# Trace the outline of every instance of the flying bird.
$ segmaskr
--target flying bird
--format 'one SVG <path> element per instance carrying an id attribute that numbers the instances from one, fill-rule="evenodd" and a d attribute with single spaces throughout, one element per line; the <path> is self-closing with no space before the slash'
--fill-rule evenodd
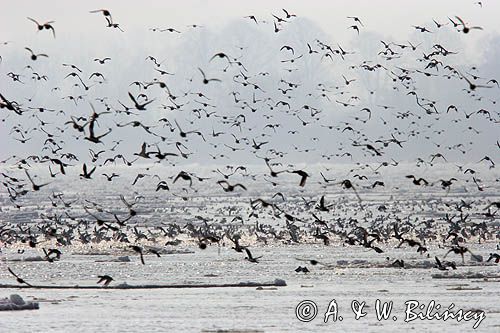
<path id="1" fill-rule="evenodd" d="M 55 39 L 56 36 L 54 27 L 51 25 L 56 21 L 48 21 L 44 23 L 40 23 L 34 19 L 27 17 L 27 19 L 35 23 L 37 26 L 38 31 L 40 31 L 44 29 L 53 31 L 52 32 Z"/>

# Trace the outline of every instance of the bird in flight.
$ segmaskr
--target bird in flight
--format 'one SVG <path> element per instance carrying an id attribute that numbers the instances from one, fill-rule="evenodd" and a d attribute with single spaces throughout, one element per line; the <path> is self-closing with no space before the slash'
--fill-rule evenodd
<path id="1" fill-rule="evenodd" d="M 103 283 L 103 287 L 107 287 L 113 280 L 113 278 L 111 276 L 107 275 L 99 275 L 98 278 L 97 284 Z"/>
<path id="2" fill-rule="evenodd" d="M 226 192 L 232 192 L 238 187 L 239 187 L 244 190 L 248 190 L 247 189 L 244 185 L 237 183 L 233 185 L 228 182 L 225 180 L 221 180 L 217 182 L 223 189 Z"/>
<path id="3" fill-rule="evenodd" d="M 56 37 L 55 30 L 53 26 L 51 25 L 56 21 L 48 21 L 44 23 L 41 24 L 33 18 L 27 17 L 27 19 L 33 22 L 37 25 L 38 31 L 40 31 L 44 29 L 52 31 L 54 38 Z"/>
<path id="4" fill-rule="evenodd" d="M 257 263 L 259 262 L 258 259 L 259 259 L 263 256 L 253 257 L 251 252 L 250 251 L 246 246 L 244 249 L 247 255 L 245 258 L 248 261 L 253 263 Z"/>
<path id="5" fill-rule="evenodd" d="M 210 84 L 208 83 L 212 81 L 217 82 L 223 82 L 219 79 L 215 78 L 207 79 L 206 75 L 205 74 L 201 68 L 198 68 L 198 69 L 202 75 L 203 77 L 203 84 Z"/>
<path id="6" fill-rule="evenodd" d="M 465 23 L 459 16 L 455 16 L 455 17 L 459 22 L 460 25 L 462 25 L 462 29 L 460 30 L 465 34 L 466 34 L 470 32 L 470 30 L 475 30 L 473 29 L 479 30 L 483 30 L 483 28 L 478 26 L 472 26 L 468 27 Z"/>
<path id="7" fill-rule="evenodd" d="M 34 287 L 33 286 L 20 277 L 15 273 L 12 271 L 10 267 L 7 267 L 10 274 L 14 276 L 15 277 L 17 282 L 20 284 L 24 284 L 30 287 Z"/>
<path id="8" fill-rule="evenodd" d="M 89 12 L 92 13 L 102 13 L 106 19 L 109 19 L 112 23 L 112 17 L 110 11 L 106 9 L 99 9 L 97 10 L 93 10 Z"/>
<path id="9" fill-rule="evenodd" d="M 48 185 L 51 183 L 37 184 L 33 181 L 33 180 L 31 176 L 28 172 L 27 170 L 24 170 L 30 182 L 31 182 L 33 191 L 38 191 L 43 187 Z"/>
<path id="10" fill-rule="evenodd" d="M 154 102 L 155 99 L 149 100 L 144 103 L 139 103 L 133 95 L 129 92 L 128 95 L 133 102 L 136 109 L 139 110 L 146 110 L 146 108 L 145 107 L 151 103 Z"/>
<path id="11" fill-rule="evenodd" d="M 145 265 L 145 263 L 143 255 L 143 250 L 140 246 L 134 245 L 129 245 L 130 248 L 135 252 L 139 254 L 140 258 L 142 264 Z"/>
<path id="12" fill-rule="evenodd" d="M 112 59 L 108 57 L 104 57 L 106 58 L 98 59 L 100 58 L 95 58 L 94 61 L 99 63 L 100 64 L 105 64 L 107 60 L 108 61 Z"/>
<path id="13" fill-rule="evenodd" d="M 364 27 L 364 26 L 360 19 L 358 18 L 360 17 L 351 16 L 346 17 L 352 19 L 357 23 L 358 23 L 362 26 Z"/>
<path id="14" fill-rule="evenodd" d="M 46 54 L 40 53 L 42 54 L 35 54 L 30 48 L 26 47 L 25 48 L 29 53 L 30 51 L 31 56 L 30 57 L 31 60 L 35 61 L 40 57 L 44 57 L 48 58 L 48 55 Z"/>

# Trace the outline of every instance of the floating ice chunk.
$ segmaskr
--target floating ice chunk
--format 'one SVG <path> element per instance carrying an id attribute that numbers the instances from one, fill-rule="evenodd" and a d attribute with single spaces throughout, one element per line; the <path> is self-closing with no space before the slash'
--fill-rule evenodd
<path id="1" fill-rule="evenodd" d="M 277 286 L 286 286 L 286 281 L 282 279 L 278 279 L 278 278 L 274 280 L 274 284 Z"/>
<path id="2" fill-rule="evenodd" d="M 22 305 L 26 304 L 26 303 L 21 296 L 16 294 L 12 294 L 11 296 L 10 294 L 10 301 L 14 304 L 18 305 Z"/>
<path id="3" fill-rule="evenodd" d="M 9 298 L 0 299 L 0 311 L 18 310 L 22 310 L 39 309 L 39 304 L 35 302 L 25 302 L 22 297 L 16 294 L 12 294 Z"/>
<path id="4" fill-rule="evenodd" d="M 484 260 L 483 256 L 481 255 L 475 254 L 471 254 L 470 256 L 470 260 L 473 262 L 483 262 Z"/>

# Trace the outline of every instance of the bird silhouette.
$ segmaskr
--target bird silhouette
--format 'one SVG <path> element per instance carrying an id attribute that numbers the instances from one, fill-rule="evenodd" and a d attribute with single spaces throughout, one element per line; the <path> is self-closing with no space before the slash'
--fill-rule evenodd
<path id="1" fill-rule="evenodd" d="M 17 282 L 20 284 L 24 284 L 30 287 L 34 287 L 33 286 L 20 277 L 15 273 L 12 271 L 10 267 L 7 267 L 8 270 L 10 274 L 14 276 L 15 277 Z"/>
<path id="2" fill-rule="evenodd" d="M 198 69 L 202 75 L 203 79 L 203 84 L 208 84 L 213 81 L 216 82 L 223 82 L 220 79 L 214 78 L 207 79 L 207 78 L 205 74 L 201 68 L 198 68 Z"/>
<path id="3" fill-rule="evenodd" d="M 145 263 L 143 255 L 143 250 L 140 246 L 134 245 L 129 245 L 129 246 L 132 250 L 138 254 L 139 254 L 140 258 L 142 264 L 145 265 Z"/>
<path id="4" fill-rule="evenodd" d="M 97 276 L 99 280 L 98 279 L 97 284 L 103 283 L 103 287 L 107 287 L 113 280 L 113 278 L 111 276 L 107 275 L 99 275 Z"/>
<path id="5" fill-rule="evenodd" d="M 476 29 L 479 30 L 483 30 L 483 28 L 478 26 L 476 26 L 468 27 L 465 23 L 460 17 L 456 16 L 455 17 L 459 22 L 460 25 L 462 25 L 462 29 L 461 31 L 465 34 L 469 33 L 471 29 L 472 30 Z"/>
<path id="6" fill-rule="evenodd" d="M 44 29 L 52 31 L 54 39 L 56 36 L 54 26 L 53 28 L 52 23 L 54 23 L 54 21 L 48 21 L 44 23 L 40 23 L 34 19 L 27 17 L 27 19 L 33 22 L 37 25 L 37 31 L 40 31 Z"/>
<path id="7" fill-rule="evenodd" d="M 31 56 L 30 57 L 31 60 L 35 61 L 40 57 L 44 57 L 48 58 L 48 55 L 46 54 L 40 53 L 42 54 L 35 54 L 30 48 L 26 47 L 25 48 L 29 53 L 30 51 Z"/>
<path id="8" fill-rule="evenodd" d="M 259 262 L 258 259 L 259 259 L 263 256 L 253 257 L 251 252 L 250 251 L 246 246 L 244 249 L 247 255 L 245 258 L 248 261 L 253 263 L 257 263 Z"/>

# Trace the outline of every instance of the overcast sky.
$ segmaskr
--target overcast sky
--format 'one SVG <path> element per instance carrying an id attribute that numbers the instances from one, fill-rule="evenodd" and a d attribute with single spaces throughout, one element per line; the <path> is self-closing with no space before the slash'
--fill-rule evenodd
<path id="1" fill-rule="evenodd" d="M 460 16 L 472 23 L 483 26 L 488 34 L 500 31 L 497 15 L 500 10 L 500 3 L 496 1 L 481 1 L 483 6 L 476 5 L 477 1 L 459 0 L 447 0 L 435 1 L 427 0 L 402 2 L 393 0 L 323 1 L 232 1 L 228 0 L 222 1 L 141 1 L 139 5 L 136 1 L 95 1 L 75 2 L 69 7 L 67 1 L 56 1 L 44 2 L 36 1 L 10 1 L 3 6 L 0 24 L 0 36 L 4 39 L 18 40 L 30 34 L 33 27 L 28 24 L 20 24 L 28 16 L 35 16 L 40 19 L 55 20 L 62 34 L 85 29 L 91 35 L 102 31 L 96 23 L 97 18 L 87 15 L 90 9 L 108 8 L 125 29 L 159 26 L 171 26 L 181 29 L 190 24 L 201 24 L 216 27 L 242 16 L 254 15 L 261 19 L 270 20 L 270 13 L 282 15 L 280 8 L 286 8 L 290 12 L 311 19 L 322 29 L 331 33 L 333 37 L 343 39 L 353 35 L 344 29 L 346 22 L 345 16 L 359 16 L 368 29 L 395 38 L 405 38 L 412 30 L 411 25 L 423 24 L 434 18 L 440 21 L 445 21 L 447 17 Z"/>
<path id="2" fill-rule="evenodd" d="M 425 64 L 417 60 L 425 53 L 430 53 L 434 44 L 438 43 L 459 54 L 444 59 L 446 64 L 456 66 L 465 71 L 474 66 L 489 71 L 475 73 L 488 79 L 499 77 L 500 72 L 498 64 L 500 24 L 498 20 L 500 1 L 482 1 L 482 7 L 472 1 L 180 1 L 90 1 L 70 3 L 63 1 L 15 1 L 3 6 L 0 16 L 0 42 L 11 41 L 6 45 L 1 45 L 0 92 L 25 106 L 65 109 L 66 115 L 43 114 L 42 118 L 55 126 L 73 115 L 90 116 L 89 103 L 79 102 L 77 106 L 62 97 L 82 95 L 87 102 L 106 96 L 110 105 L 117 107 L 119 101 L 129 105 L 128 92 L 141 93 L 128 85 L 135 80 L 151 81 L 155 78 L 165 79 L 175 95 L 203 90 L 220 114 L 237 114 L 230 92 L 242 88 L 231 79 L 239 71 L 224 72 L 224 62 L 208 61 L 217 52 L 224 52 L 240 59 L 251 77 L 262 71 L 271 72 L 268 78 L 259 77 L 258 82 L 266 93 L 256 92 L 262 98 L 271 97 L 276 103 L 282 96 L 276 88 L 281 78 L 300 84 L 293 97 L 292 109 L 307 104 L 322 110 L 320 122 L 313 117 L 305 118 L 313 124 L 301 127 L 301 121 L 287 113 L 281 113 L 270 119 L 244 111 L 249 118 L 248 127 L 240 136 L 266 141 L 294 156 L 298 151 L 318 148 L 311 159 L 318 160 L 321 154 L 340 152 L 360 136 L 333 136 L 319 124 L 346 127 L 343 122 L 355 123 L 354 119 L 366 116 L 358 109 L 382 104 L 389 105 L 395 109 L 373 111 L 374 121 L 356 125 L 371 141 L 390 137 L 389 129 L 382 127 L 381 122 L 386 121 L 402 130 L 397 137 L 409 141 L 410 150 L 401 151 L 389 146 L 387 156 L 411 160 L 438 151 L 446 152 L 446 147 L 459 143 L 457 137 L 465 138 L 466 149 L 475 158 L 495 152 L 495 123 L 480 117 L 464 118 L 462 113 L 495 107 L 491 102 L 498 94 L 498 89 L 482 90 L 472 97 L 462 92 L 465 83 L 444 78 L 419 78 L 415 85 L 422 97 L 437 101 L 439 112 L 444 113 L 449 104 L 461 105 L 458 115 L 442 114 L 438 122 L 433 115 L 413 119 L 420 125 L 423 134 L 408 140 L 413 126 L 410 119 L 397 117 L 397 111 L 420 112 L 411 95 L 404 89 L 395 91 L 390 76 L 354 70 L 349 66 L 359 66 L 363 61 L 380 62 L 381 40 L 389 42 L 422 44 L 419 50 L 391 62 L 383 60 L 389 66 L 407 66 L 412 69 L 425 70 Z M 23 122 L 10 114 L 3 124 L 0 136 L 2 158 L 21 152 L 27 153 L 39 151 L 41 142 L 37 134 L 29 134 L 34 139 L 22 145 L 13 139 L 9 129 L 20 121 L 24 127 L 37 127 L 38 121 L 33 117 L 23 116 Z M 201 130 L 207 137 L 213 129 L 228 132 L 228 137 L 218 140 L 219 144 L 235 144 L 226 127 L 214 118 L 198 120 L 189 110 L 199 106 L 193 97 L 178 102 L 188 102 L 187 111 L 168 113 L 169 121 L 178 120 L 184 128 Z M 64 77 L 72 71 L 62 63 L 74 64 L 83 69 L 85 81 L 92 72 L 101 71 L 108 80 L 87 92 L 72 86 L 77 81 Z M 125 138 L 121 150 L 128 154 L 139 151 L 142 142 L 154 143 L 158 140 L 134 129 L 127 128 L 113 131 L 113 140 Z M 335 48 L 339 45 L 356 53 L 345 60 L 307 57 L 307 42 L 317 49 L 317 38 Z M 166 113 L 160 106 L 169 100 L 155 91 L 148 96 L 156 101 L 138 118 L 145 123 L 158 125 L 157 120 Z M 351 101 L 351 97 L 361 97 L 355 112 L 319 97 L 318 83 L 329 84 L 331 100 Z M 196 138 L 191 138 L 189 149 L 197 153 L 192 157 L 204 159 L 209 148 L 214 155 L 220 150 Z M 465 36 L 453 29 L 448 18 L 453 18 L 460 15 L 469 25 L 480 25 L 484 30 L 474 30 Z M 294 66 L 300 70 L 288 73 L 286 64 L 280 62 L 293 56 L 280 50 L 281 45 L 293 45 L 298 55 L 305 54 Z M 282 25 L 283 31 L 274 35 L 271 13 L 284 18 L 283 7 L 298 17 Z M 62 136 L 68 149 L 85 151 L 92 146 L 80 144 L 70 127 Z M 27 20 L 28 16 L 40 21 L 55 20 L 56 39 L 47 31 L 37 32 L 35 24 Z M 88 12 L 99 8 L 107 8 L 124 32 L 106 27 L 103 15 Z M 104 116 L 98 132 L 104 131 L 108 126 L 133 120 L 129 117 Z M 158 76 L 151 62 L 144 60 L 150 54 L 162 62 L 161 69 L 176 73 L 173 77 Z M 197 67 L 204 68 L 208 76 L 220 78 L 223 82 L 203 86 Z M 48 53 L 50 58 L 31 62 L 24 47 L 30 47 L 37 53 Z M 49 76 L 49 82 L 34 81 L 28 69 L 23 67 L 30 64 L 36 72 Z M 262 130 L 264 125 L 275 122 L 283 124 L 285 128 L 277 133 Z M 23 74 L 25 85 L 15 83 L 6 76 L 10 72 Z M 360 34 L 349 28 L 355 22 L 346 16 L 356 16 L 361 19 Z M 150 28 L 176 28 L 181 34 L 152 32 Z M 342 75 L 357 80 L 347 89 L 337 89 L 344 81 Z M 467 155 L 448 148 L 451 160 L 462 160 Z M 110 64 L 101 66 L 93 62 L 93 58 L 112 57 Z M 413 25 L 426 27 L 433 32 L 425 35 L 416 31 Z M 300 130 L 302 136 L 287 137 L 287 130 Z M 241 90 L 242 98 L 252 100 L 252 92 Z M 259 24 L 242 17 L 255 14 Z M 438 31 L 433 20 L 448 25 Z M 370 159 L 371 155 L 364 152 L 356 157 Z M 244 153 L 235 152 L 235 156 L 245 160 Z M 187 26 L 193 24 L 203 26 L 197 30 Z M 56 86 L 61 88 L 60 92 L 50 90 Z M 370 95 L 374 89 L 380 93 Z"/>

